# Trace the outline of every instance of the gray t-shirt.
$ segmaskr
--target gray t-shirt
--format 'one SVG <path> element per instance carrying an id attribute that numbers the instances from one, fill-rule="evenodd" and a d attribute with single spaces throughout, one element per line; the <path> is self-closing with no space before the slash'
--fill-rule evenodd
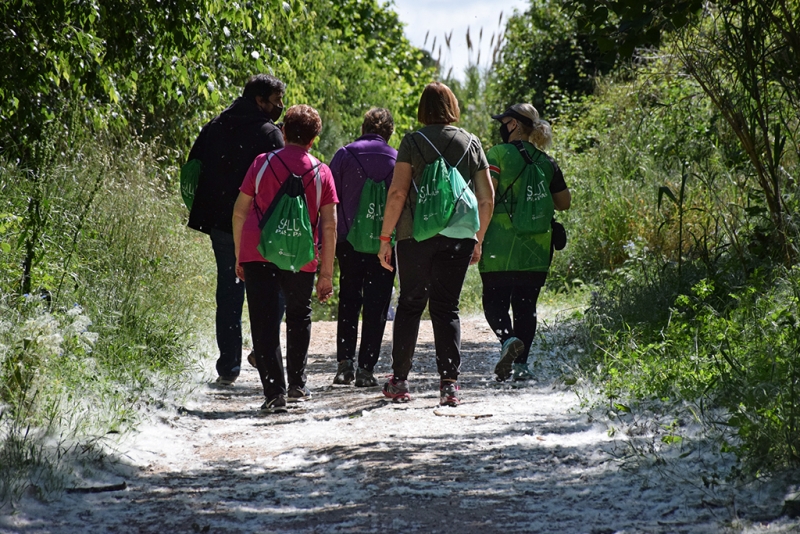
<path id="1" fill-rule="evenodd" d="M 435 146 L 436 150 L 420 135 L 414 132 L 404 135 L 398 151 L 397 162 L 411 163 L 413 183 L 419 186 L 425 166 L 437 159 L 437 149 L 450 165 L 458 163 L 457 168 L 466 181 L 470 183 L 476 173 L 489 167 L 487 160 L 479 140 L 464 130 L 453 126 L 439 124 L 426 126 L 418 130 Z M 412 185 L 409 190 L 407 200 L 396 227 L 397 231 L 396 240 L 413 238 L 413 218 L 417 200 L 416 188 Z"/>

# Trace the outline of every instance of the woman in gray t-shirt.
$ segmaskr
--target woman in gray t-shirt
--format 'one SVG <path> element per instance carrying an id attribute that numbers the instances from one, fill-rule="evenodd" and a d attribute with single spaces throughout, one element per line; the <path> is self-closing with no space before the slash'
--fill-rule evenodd
<path id="1" fill-rule="evenodd" d="M 391 234 L 396 229 L 397 244 L 395 250 L 400 286 L 400 295 L 394 323 L 392 356 L 393 374 L 382 390 L 386 396 L 400 402 L 410 400 L 407 378 L 410 371 L 422 313 L 428 304 L 434 333 L 437 365 L 440 376 L 440 405 L 456 406 L 460 403 L 457 382 L 460 366 L 460 325 L 458 313 L 459 297 L 468 266 L 479 261 L 484 234 L 492 215 L 494 195 L 486 158 L 479 140 L 464 130 L 450 125 L 460 119 L 457 98 L 445 84 L 434 82 L 425 87 L 419 103 L 418 118 L 424 127 L 405 136 L 401 143 L 384 214 L 379 257 L 384 268 L 391 269 Z M 441 233 L 420 241 L 414 238 L 414 219 L 417 203 L 417 193 L 426 166 L 441 155 L 448 164 L 457 168 L 463 178 L 469 182 L 477 200 L 480 228 L 471 236 L 450 237 Z"/>

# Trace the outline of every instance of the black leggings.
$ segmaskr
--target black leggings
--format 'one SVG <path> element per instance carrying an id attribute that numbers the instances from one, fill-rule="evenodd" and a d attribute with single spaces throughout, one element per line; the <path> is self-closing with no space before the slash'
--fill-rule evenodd
<path id="1" fill-rule="evenodd" d="M 421 316 L 427 303 L 433 328 L 437 366 L 441 379 L 458 379 L 460 368 L 460 333 L 459 306 L 460 294 L 475 244 L 474 239 L 455 239 L 443 236 L 436 236 L 421 242 L 412 239 L 400 240 L 395 248 L 400 286 L 400 295 L 394 322 L 392 360 L 394 376 L 399 379 L 406 379 L 411 368 L 419 330 Z"/>
<path id="2" fill-rule="evenodd" d="M 255 358 L 265 396 L 269 398 L 286 393 L 286 382 L 280 343 L 280 326 L 282 315 L 279 294 L 282 290 L 285 297 L 287 333 L 287 344 L 286 371 L 289 385 L 304 386 L 306 381 L 305 371 L 311 330 L 311 299 L 315 274 L 311 272 L 294 272 L 281 270 L 271 263 L 261 262 L 248 262 L 242 264 L 247 285 L 246 291 Z"/>
<path id="3" fill-rule="evenodd" d="M 483 284 L 482 300 L 485 317 L 501 344 L 511 337 L 515 337 L 521 340 L 525 346 L 524 352 L 519 355 L 514 362 L 522 364 L 527 363 L 530 348 L 535 337 L 537 322 L 537 302 L 544 280 L 546 273 L 534 273 L 541 276 L 522 277 L 516 280 L 513 273 L 492 272 L 494 273 L 481 273 Z M 513 325 L 509 312 L 509 307 L 513 312 Z"/>

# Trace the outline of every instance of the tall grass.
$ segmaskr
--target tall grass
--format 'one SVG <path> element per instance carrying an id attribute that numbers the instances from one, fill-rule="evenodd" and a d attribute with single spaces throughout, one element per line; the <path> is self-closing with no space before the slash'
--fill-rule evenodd
<path id="1" fill-rule="evenodd" d="M 95 452 L 106 436 L 128 430 L 139 420 L 140 408 L 181 387 L 184 377 L 199 365 L 195 332 L 208 330 L 210 314 L 199 311 L 210 308 L 213 297 L 213 267 L 203 239 L 184 229 L 185 210 L 172 190 L 171 169 L 157 156 L 154 144 L 144 144 L 132 138 L 67 138 L 54 132 L 47 143 L 37 147 L 37 160 L 27 165 L 0 160 L 0 247 L 3 252 L 0 264 L 0 455 L 4 467 L 0 476 L 0 504 L 14 501 L 26 488 L 35 487 L 46 493 L 63 485 L 68 473 L 61 460 L 68 451 Z"/>

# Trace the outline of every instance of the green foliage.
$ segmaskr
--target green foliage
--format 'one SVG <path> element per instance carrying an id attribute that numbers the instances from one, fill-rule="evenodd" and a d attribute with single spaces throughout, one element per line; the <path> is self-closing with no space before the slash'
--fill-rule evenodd
<path id="1" fill-rule="evenodd" d="M 464 71 L 465 80 L 448 79 L 444 81 L 453 91 L 459 101 L 460 112 L 461 116 L 458 125 L 474 135 L 480 140 L 485 151 L 499 141 L 498 128 L 498 123 L 490 117 L 505 110 L 492 108 L 488 94 L 490 78 L 490 71 L 475 64 L 470 64 Z"/>
<path id="2" fill-rule="evenodd" d="M 554 145 L 551 152 L 562 169 L 573 196 L 572 208 L 558 217 L 566 225 L 570 240 L 567 248 L 556 256 L 555 270 L 558 276 L 595 280 L 599 272 L 619 267 L 645 249 L 681 262 L 684 257 L 703 257 L 709 264 L 717 260 L 714 251 L 731 240 L 741 241 L 747 222 L 741 220 L 741 205 L 746 202 L 746 191 L 740 188 L 741 176 L 728 168 L 724 139 L 728 132 L 720 127 L 718 117 L 696 85 L 673 70 L 673 65 L 667 62 L 657 62 L 632 74 L 603 81 L 596 95 L 569 106 L 554 126 Z M 663 198 L 681 197 L 681 204 L 658 200 L 659 190 Z"/>
<path id="3" fill-rule="evenodd" d="M 0 478 L 0 501 L 14 498 L 22 487 L 18 478 L 27 465 L 49 472 L 48 484 L 58 484 L 58 457 L 64 451 L 46 452 L 55 433 L 61 436 L 58 447 L 93 442 L 108 433 L 126 430 L 138 420 L 137 406 L 152 399 L 157 388 L 173 389 L 199 361 L 193 331 L 211 322 L 200 310 L 210 307 L 213 296 L 213 266 L 206 261 L 205 242 L 188 234 L 182 222 L 184 209 L 178 197 L 163 189 L 165 169 L 150 145 L 130 141 L 125 151 L 114 150 L 116 139 L 73 137 L 67 147 L 41 142 L 31 151 L 39 157 L 36 172 L 7 161 L 0 161 L 3 220 L 0 245 L 4 251 L 0 279 L 0 431 L 2 453 L 14 466 Z M 22 297 L 17 293 L 28 246 L 32 241 L 36 253 L 30 269 L 33 291 Z M 32 198 L 39 206 L 36 218 L 25 217 Z"/>
<path id="4" fill-rule="evenodd" d="M 563 0 L 564 9 L 575 17 L 580 27 L 596 45 L 602 51 L 610 55 L 615 53 L 624 58 L 630 58 L 637 48 L 658 47 L 661 43 L 665 33 L 684 27 L 698 16 L 704 3 L 698 0 L 673 1 L 669 0 L 628 0 L 624 1 L 606 0 Z"/>
<path id="5" fill-rule="evenodd" d="M 319 109 L 327 126 L 320 151 L 329 156 L 345 139 L 356 137 L 363 112 L 376 104 L 394 111 L 400 132 L 412 127 L 418 79 L 432 76 L 432 69 L 423 66 L 423 53 L 413 48 L 403 36 L 396 14 L 376 1 L 288 1 L 266 0 L 256 4 L 221 1 L 151 0 L 133 5 L 129 2 L 33 2 L 29 0 L 13 0 L 0 5 L 0 53 L 10 60 L 0 65 L 0 147 L 13 156 L 29 159 L 33 142 L 41 138 L 48 123 L 58 123 L 61 136 L 71 126 L 62 120 L 65 111 L 79 111 L 96 128 L 131 126 L 149 139 L 158 138 L 181 151 L 192 142 L 200 125 L 238 96 L 248 75 L 270 71 L 288 83 L 287 103 L 308 103 Z"/>
<path id="6" fill-rule="evenodd" d="M 772 250 L 764 253 L 782 256 L 785 264 L 791 264 L 797 256 L 796 237 L 798 225 L 791 215 L 797 197 L 794 183 L 784 169 L 797 166 L 798 105 L 800 101 L 800 30 L 800 5 L 794 0 L 754 0 L 704 3 L 696 1 L 670 2 L 658 0 L 646 2 L 621 2 L 601 0 L 566 0 L 564 4 L 576 13 L 582 29 L 592 33 L 602 49 L 615 50 L 625 58 L 632 57 L 636 46 L 664 46 L 674 52 L 685 72 L 695 80 L 734 134 L 741 152 L 745 155 L 757 185 L 754 191 L 762 200 L 769 213 L 769 224 L 764 231 L 774 234 Z"/>
<path id="7" fill-rule="evenodd" d="M 502 108 L 518 102 L 527 102 L 533 104 L 544 118 L 558 114 L 562 106 L 570 101 L 593 92 L 596 76 L 609 71 L 613 63 L 597 50 L 595 43 L 586 32 L 580 30 L 574 19 L 555 2 L 544 0 L 534 0 L 527 12 L 516 14 L 510 18 L 507 24 L 501 60 L 494 68 L 491 95 L 496 107 Z"/>
<path id="8" fill-rule="evenodd" d="M 603 385 L 604 395 L 611 399 L 678 399 L 700 407 L 694 415 L 707 425 L 719 427 L 729 438 L 723 448 L 736 452 L 748 473 L 758 473 L 800 463 L 800 439 L 799 418 L 797 353 L 800 345 L 797 326 L 800 291 L 800 270 L 779 270 L 770 275 L 756 273 L 747 280 L 747 284 L 736 287 L 719 287 L 711 279 L 701 279 L 687 292 L 676 291 L 676 287 L 662 286 L 660 295 L 677 294 L 667 317 L 639 316 L 650 322 L 630 323 L 622 321 L 623 328 L 614 327 L 607 300 L 596 297 L 589 314 L 593 322 L 592 336 L 596 347 L 596 380 Z M 625 282 L 634 292 L 647 285 L 643 279 L 629 279 Z M 714 407 L 724 408 L 727 415 L 720 418 Z"/>

